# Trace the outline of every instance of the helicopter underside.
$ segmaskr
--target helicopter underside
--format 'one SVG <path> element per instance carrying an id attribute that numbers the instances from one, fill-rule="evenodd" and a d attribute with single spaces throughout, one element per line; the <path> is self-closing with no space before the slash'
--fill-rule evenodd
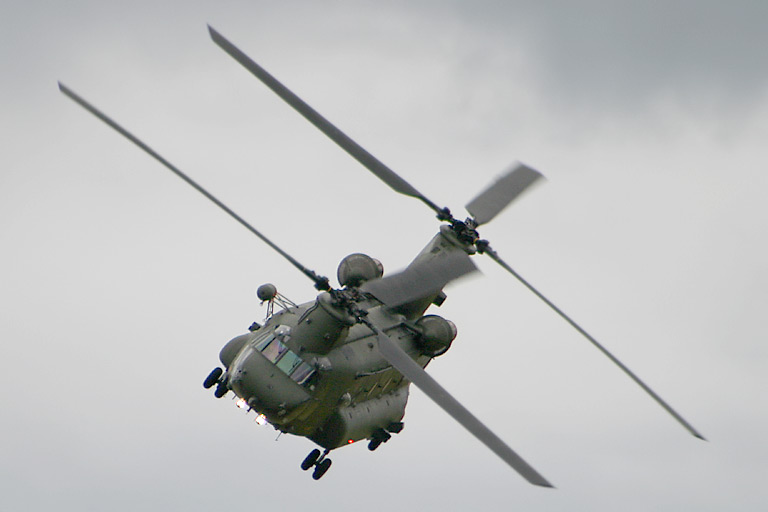
<path id="1" fill-rule="evenodd" d="M 336 408 L 324 424 L 308 437 L 313 441 L 327 450 L 331 450 L 364 439 L 371 439 L 372 442 L 381 436 L 381 432 L 398 432 L 402 427 L 401 421 L 404 415 L 408 397 L 408 386 L 406 385 L 372 399 Z"/>

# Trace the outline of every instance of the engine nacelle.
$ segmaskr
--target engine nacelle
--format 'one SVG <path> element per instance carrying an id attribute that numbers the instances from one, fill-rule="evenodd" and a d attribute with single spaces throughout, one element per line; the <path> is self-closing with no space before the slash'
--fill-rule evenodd
<path id="1" fill-rule="evenodd" d="M 330 293 L 324 292 L 318 296 L 314 305 L 303 314 L 298 323 L 293 329 L 293 340 L 306 351 L 321 354 L 327 353 L 336 343 L 345 339 L 350 326 L 355 325 L 355 319 L 346 312 L 334 306 Z"/>
<path id="2" fill-rule="evenodd" d="M 425 315 L 416 322 L 416 326 L 420 333 L 417 343 L 422 353 L 431 357 L 435 357 L 444 354 L 450 347 L 452 342 L 457 335 L 457 329 L 454 323 L 439 316 L 435 315 Z"/>
<path id="3" fill-rule="evenodd" d="M 355 287 L 359 286 L 364 282 L 379 278 L 383 275 L 383 267 L 380 261 L 364 254 L 356 253 L 347 256 L 341 262 L 337 270 L 337 277 L 339 282 L 342 286 Z"/>

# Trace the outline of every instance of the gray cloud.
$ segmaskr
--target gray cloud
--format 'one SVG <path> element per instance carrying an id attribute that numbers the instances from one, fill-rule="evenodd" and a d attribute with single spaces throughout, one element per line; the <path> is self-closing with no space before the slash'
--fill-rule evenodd
<path id="1" fill-rule="evenodd" d="M 649 97 L 671 92 L 684 99 L 686 95 L 697 92 L 712 93 L 733 100 L 764 94 L 768 74 L 768 58 L 763 50 L 765 20 L 768 16 L 768 7 L 763 2 L 749 1 L 730 2 L 706 1 L 651 2 L 643 1 L 595 2 L 490 2 L 468 4 L 452 2 L 454 16 L 480 23 L 501 40 L 525 42 L 530 57 L 541 74 L 539 83 L 551 94 L 565 97 L 567 101 L 583 101 L 594 103 L 638 102 L 643 105 Z"/>
<path id="2" fill-rule="evenodd" d="M 264 2 L 112 3 L 83 1 L 15 4 L 0 17 L 3 72 L 0 234 L 3 285 L 0 292 L 3 418 L 0 508 L 12 510 L 206 510 L 229 507 L 347 510 L 435 509 L 624 510 L 760 510 L 764 506 L 768 418 L 759 393 L 765 386 L 766 227 L 768 104 L 765 98 L 763 8 L 760 3 L 676 3 L 460 2 Z M 517 157 L 542 170 L 549 180 L 482 231 L 515 267 L 614 351 L 712 440 L 706 444 L 689 438 L 679 427 L 566 325 L 489 261 L 478 261 L 485 275 L 453 287 L 440 314 L 457 322 L 460 336 L 449 353 L 429 366 L 433 375 L 560 488 L 550 493 L 525 485 L 416 390 L 411 397 L 404 433 L 373 455 L 359 445 L 338 451 L 332 471 L 318 486 L 297 469 L 312 443 L 257 427 L 230 402 L 214 400 L 200 385 L 222 344 L 263 314 L 251 291 L 268 280 L 297 302 L 314 297 L 308 280 L 135 148 L 59 95 L 54 82 L 59 78 L 109 112 L 232 206 L 300 260 L 328 275 L 348 252 L 365 251 L 381 259 L 389 272 L 406 264 L 436 230 L 431 214 L 415 201 L 393 194 L 232 63 L 206 37 L 205 22 L 214 25 L 431 198 L 456 210 Z"/>

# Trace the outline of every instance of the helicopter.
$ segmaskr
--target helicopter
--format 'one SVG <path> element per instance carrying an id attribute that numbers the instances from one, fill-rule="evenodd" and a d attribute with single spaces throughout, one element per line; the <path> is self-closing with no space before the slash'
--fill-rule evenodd
<path id="1" fill-rule="evenodd" d="M 524 164 L 515 165 L 464 206 L 470 215 L 464 221 L 454 217 L 449 208 L 439 206 L 337 128 L 212 27 L 207 28 L 214 43 L 395 192 L 417 199 L 432 210 L 441 224 L 438 232 L 403 271 L 385 276 L 381 262 L 360 252 L 344 257 L 337 269 L 338 288 L 332 288 L 329 279 L 306 267 L 158 153 L 62 83 L 58 84 L 61 92 L 146 152 L 249 230 L 312 281 L 319 294 L 315 300 L 297 305 L 268 283 L 259 287 L 256 295 L 267 304 L 267 317 L 263 325 L 254 322 L 247 332 L 229 341 L 219 352 L 220 364 L 202 382 L 218 398 L 234 393 L 239 407 L 257 412 L 257 421 L 268 423 L 281 432 L 308 438 L 323 450 L 314 448 L 299 465 L 318 481 L 331 467 L 330 451 L 365 440 L 372 452 L 401 432 L 411 383 L 416 386 L 532 485 L 554 487 L 550 483 L 425 371 L 426 365 L 449 350 L 458 333 L 454 322 L 426 312 L 432 306 L 438 307 L 446 300 L 445 285 L 478 270 L 470 257 L 485 254 L 512 275 L 614 363 L 691 434 L 703 440 L 703 436 L 674 409 L 585 330 L 521 276 L 478 234 L 478 228 L 494 219 L 500 212 L 544 178 L 540 172 Z"/>

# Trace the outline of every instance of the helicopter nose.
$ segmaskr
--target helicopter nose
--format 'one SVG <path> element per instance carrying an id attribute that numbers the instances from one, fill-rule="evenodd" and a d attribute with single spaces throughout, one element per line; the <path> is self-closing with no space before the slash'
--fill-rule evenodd
<path id="1" fill-rule="evenodd" d="M 249 405 L 260 411 L 274 412 L 283 409 L 290 409 L 304 402 L 310 398 L 309 393 L 294 381 L 259 351 L 251 347 L 246 347 L 234 362 L 229 372 L 229 387 Z"/>

